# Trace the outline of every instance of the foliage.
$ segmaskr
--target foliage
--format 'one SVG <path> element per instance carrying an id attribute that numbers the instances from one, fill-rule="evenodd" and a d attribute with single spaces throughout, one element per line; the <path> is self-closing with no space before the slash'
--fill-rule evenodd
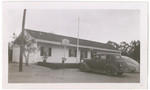
<path id="1" fill-rule="evenodd" d="M 29 58 L 33 56 L 33 54 L 34 56 L 37 51 L 38 53 L 37 47 L 37 43 L 35 39 L 26 32 L 25 31 L 24 40 L 24 51 L 23 55 L 24 55 L 26 62 L 27 67 L 28 66 L 28 62 Z"/>
<path id="2" fill-rule="evenodd" d="M 138 40 L 136 41 L 134 40 L 129 43 L 125 42 L 121 42 L 120 45 L 114 42 L 110 41 L 107 42 L 107 44 L 111 45 L 115 48 L 121 51 L 121 54 L 125 56 L 132 57 L 130 58 L 134 59 L 140 63 L 140 41 Z"/>
<path id="3" fill-rule="evenodd" d="M 31 36 L 30 35 L 30 34 L 25 31 L 24 34 L 24 39 L 23 37 L 24 44 L 23 42 L 24 46 L 23 50 L 24 49 L 23 55 L 25 58 L 26 62 L 26 66 L 28 66 L 28 62 L 29 58 L 35 55 L 39 50 L 37 48 L 37 44 L 36 39 Z M 8 48 L 10 48 L 10 49 L 14 47 L 15 46 L 14 41 L 17 40 L 17 36 L 16 37 L 15 33 L 13 33 L 13 37 L 12 37 L 14 40 L 8 43 Z M 18 37 L 19 39 L 20 37 L 21 36 Z"/>
<path id="4" fill-rule="evenodd" d="M 120 47 L 117 43 L 110 41 L 108 41 L 107 44 L 111 45 L 115 48 L 118 49 Z"/>
<path id="5" fill-rule="evenodd" d="M 38 62 L 37 65 L 50 68 L 55 69 L 68 68 L 75 68 L 73 69 L 78 68 L 79 68 L 80 64 L 76 63 L 54 63 L 42 62 Z"/>

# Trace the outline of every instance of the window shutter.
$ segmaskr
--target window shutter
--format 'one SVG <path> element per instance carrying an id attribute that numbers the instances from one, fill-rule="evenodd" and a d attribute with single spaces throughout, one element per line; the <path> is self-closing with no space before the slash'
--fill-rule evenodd
<path id="1" fill-rule="evenodd" d="M 39 48 L 41 49 L 40 55 L 43 56 L 44 48 L 44 47 Z"/>
<path id="2" fill-rule="evenodd" d="M 71 49 L 69 49 L 69 57 L 71 57 Z"/>
<path id="3" fill-rule="evenodd" d="M 51 56 L 51 46 L 49 49 L 49 56 Z"/>

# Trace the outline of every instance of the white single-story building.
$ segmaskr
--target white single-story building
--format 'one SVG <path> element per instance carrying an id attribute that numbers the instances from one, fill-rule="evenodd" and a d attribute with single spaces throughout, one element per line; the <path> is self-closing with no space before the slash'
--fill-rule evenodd
<path id="1" fill-rule="evenodd" d="M 43 61 L 43 52 L 47 53 L 48 57 L 47 62 L 60 63 L 62 63 L 62 58 L 64 57 L 64 53 L 65 53 L 65 57 L 66 59 L 65 63 L 79 63 L 81 59 L 86 58 L 91 58 L 93 54 L 98 53 L 108 53 L 117 54 L 121 54 L 121 52 L 110 45 L 98 42 L 88 40 L 80 39 L 79 38 L 79 43 L 78 48 L 80 48 L 77 51 L 77 38 L 66 36 L 59 35 L 55 34 L 38 31 L 31 30 L 27 29 L 24 30 L 31 36 L 36 39 L 37 45 L 37 47 L 39 50 L 35 55 L 30 58 L 29 59 L 29 63 L 33 63 Z M 13 49 L 12 60 L 12 62 L 19 62 L 20 49 L 19 40 L 20 37 L 18 37 L 15 41 L 16 44 Z M 69 43 L 66 47 L 66 49 L 64 49 L 64 45 L 62 45 L 62 40 L 63 40 L 66 39 L 70 42 Z M 23 58 L 23 62 L 25 62 L 25 58 Z M 78 51 L 78 53 L 76 52 Z M 78 54 L 78 56 L 76 55 Z M 76 58 L 78 57 L 78 59 Z"/>

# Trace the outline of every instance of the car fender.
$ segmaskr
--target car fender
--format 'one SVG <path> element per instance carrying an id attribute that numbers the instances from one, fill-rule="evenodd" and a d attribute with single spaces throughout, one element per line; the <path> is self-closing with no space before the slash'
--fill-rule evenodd
<path id="1" fill-rule="evenodd" d="M 119 72 L 119 69 L 114 65 L 110 64 L 106 64 L 104 68 L 106 70 L 107 67 L 110 67 L 116 70 L 116 72 Z"/>

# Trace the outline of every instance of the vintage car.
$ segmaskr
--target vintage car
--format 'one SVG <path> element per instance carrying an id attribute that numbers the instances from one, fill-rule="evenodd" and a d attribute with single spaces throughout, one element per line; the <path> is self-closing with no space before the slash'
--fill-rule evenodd
<path id="1" fill-rule="evenodd" d="M 82 71 L 93 71 L 102 73 L 106 73 L 106 75 L 114 75 L 116 74 L 121 75 L 125 72 L 126 72 L 127 65 L 126 64 L 121 56 L 122 55 L 108 54 L 98 54 L 94 55 L 91 59 L 86 58 L 82 60 L 81 61 L 79 65 L 79 70 Z"/>
<path id="2" fill-rule="evenodd" d="M 127 72 L 140 72 L 140 64 L 135 60 L 129 57 L 125 56 L 121 56 L 124 60 L 126 62 L 128 69 L 127 67 Z"/>

